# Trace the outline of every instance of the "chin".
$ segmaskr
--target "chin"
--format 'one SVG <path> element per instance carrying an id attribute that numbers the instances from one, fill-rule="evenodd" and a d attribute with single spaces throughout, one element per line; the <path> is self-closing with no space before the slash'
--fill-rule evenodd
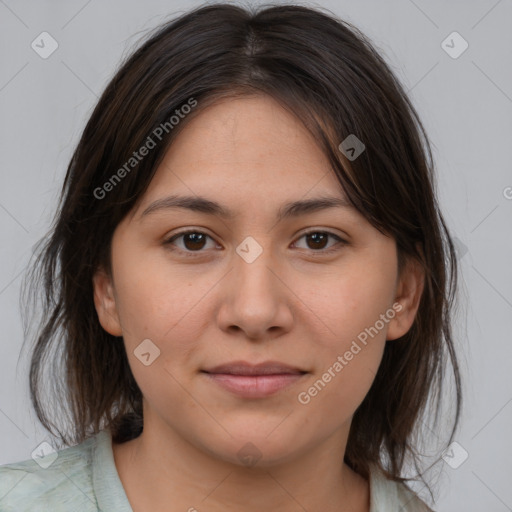
<path id="1" fill-rule="evenodd" d="M 226 428 L 234 436 L 225 443 L 215 443 L 210 452 L 222 460 L 241 467 L 252 468 L 268 468 L 285 463 L 293 459 L 297 449 L 297 436 L 288 431 L 277 432 L 276 423 L 257 426 L 253 425 L 250 429 L 236 431 Z"/>

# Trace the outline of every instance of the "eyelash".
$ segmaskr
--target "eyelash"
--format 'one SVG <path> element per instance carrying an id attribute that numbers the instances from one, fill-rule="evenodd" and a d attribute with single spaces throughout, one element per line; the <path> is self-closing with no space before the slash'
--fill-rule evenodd
<path id="1" fill-rule="evenodd" d="M 332 232 L 315 229 L 302 234 L 297 240 L 312 234 L 322 234 L 330 236 L 337 239 L 338 243 L 328 249 L 311 250 L 314 256 L 322 256 L 329 255 L 338 251 L 344 246 L 348 244 L 345 240 Z M 204 235 L 213 240 L 211 236 L 199 230 L 188 230 L 173 234 L 170 238 L 164 240 L 163 244 L 171 250 L 181 252 L 187 255 L 187 257 L 199 257 L 205 251 L 201 250 L 195 251 L 184 250 L 173 246 L 174 241 L 179 238 L 189 234 L 197 234 Z"/>

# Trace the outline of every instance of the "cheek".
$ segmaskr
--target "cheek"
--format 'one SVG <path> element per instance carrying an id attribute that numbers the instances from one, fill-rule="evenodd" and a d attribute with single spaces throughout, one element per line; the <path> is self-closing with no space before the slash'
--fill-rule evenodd
<path id="1" fill-rule="evenodd" d="M 198 273 L 196 277 L 184 273 L 165 265 L 145 262 L 139 265 L 135 259 L 124 258 L 116 267 L 117 277 L 116 285 L 117 295 L 116 302 L 122 327 L 125 347 L 133 375 L 143 394 L 153 404 L 160 404 L 163 412 L 169 399 L 181 404 L 187 396 L 180 384 L 191 376 L 186 373 L 195 369 L 194 359 L 197 355 L 202 334 L 208 322 L 207 314 L 204 310 L 207 301 L 205 297 L 216 282 L 211 279 Z M 159 349 L 158 356 L 147 366 L 136 356 L 142 352 L 138 348 L 147 338 Z M 187 399 L 185 404 L 190 408 L 195 408 L 194 402 Z M 156 350 L 149 343 L 150 351 Z"/>
<path id="2" fill-rule="evenodd" d="M 209 321 L 205 308 L 208 307 L 208 296 L 220 278 L 200 272 L 198 265 L 196 271 L 189 268 L 184 272 L 178 265 L 171 266 L 162 256 L 149 260 L 138 257 L 135 253 L 128 257 L 119 258 L 115 263 L 116 300 L 117 310 L 120 318 L 127 350 L 133 350 L 145 339 L 149 338 L 159 347 L 163 356 L 167 355 L 178 361 L 186 357 L 192 351 Z"/>
<path id="3" fill-rule="evenodd" d="M 344 351 L 349 349 L 351 342 L 359 337 L 364 341 L 365 334 L 370 330 L 375 332 L 372 328 L 377 323 L 378 337 L 385 339 L 388 323 L 379 320 L 390 308 L 393 302 L 394 294 L 395 275 L 392 261 L 377 262 L 361 260 L 346 264 L 340 272 L 317 281 L 313 289 L 311 279 L 299 294 L 305 304 L 304 315 L 309 315 L 310 321 L 314 321 L 325 335 L 317 338 L 319 343 L 326 349 L 330 348 L 337 351 Z"/>
<path id="4" fill-rule="evenodd" d="M 386 342 L 386 335 L 389 323 L 394 316 L 394 310 L 390 309 L 394 299 L 395 269 L 393 259 L 361 258 L 347 263 L 337 275 L 321 281 L 312 292 L 303 289 L 303 296 L 308 298 L 307 304 L 316 315 L 309 313 L 310 323 L 313 317 L 319 335 L 315 336 L 316 354 L 315 376 L 304 390 L 305 394 L 301 403 L 310 400 L 335 421 L 337 415 L 332 415 L 332 408 L 336 407 L 340 415 L 355 411 L 369 390 L 379 368 Z"/>
<path id="5" fill-rule="evenodd" d="M 302 394 L 297 397 L 299 403 L 317 412 L 318 417 L 324 418 L 326 429 L 332 428 L 352 416 L 368 393 L 380 365 L 386 342 L 387 323 L 380 320 L 382 314 L 386 313 L 388 306 L 388 293 L 383 293 L 388 289 L 379 289 L 373 280 L 357 279 L 353 276 L 341 281 L 339 288 L 329 290 L 330 297 L 324 300 L 318 300 L 317 306 L 324 324 L 329 326 L 328 334 L 315 336 L 314 374 L 301 390 Z M 334 302 L 331 297 L 337 297 Z"/>

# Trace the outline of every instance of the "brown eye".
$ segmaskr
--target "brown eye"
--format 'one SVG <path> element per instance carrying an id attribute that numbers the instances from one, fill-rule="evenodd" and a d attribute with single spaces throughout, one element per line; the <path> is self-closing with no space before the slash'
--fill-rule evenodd
<path id="1" fill-rule="evenodd" d="M 189 256 L 200 256 L 207 248 L 208 239 L 213 240 L 208 234 L 195 230 L 191 230 L 175 234 L 170 238 L 164 242 L 164 245 L 173 250 L 181 252 Z M 316 230 L 318 231 L 311 231 L 302 235 L 299 239 L 306 239 L 306 249 L 321 256 L 341 249 L 347 242 L 334 233 Z M 329 247 L 328 243 L 330 238 L 338 242 L 330 245 Z M 181 239 L 181 245 L 175 242 Z M 215 242 L 212 247 L 215 248 Z"/>
<path id="2" fill-rule="evenodd" d="M 212 238 L 205 233 L 198 231 L 186 231 L 174 235 L 169 239 L 164 242 L 164 244 L 173 250 L 179 250 L 183 252 L 202 252 L 206 245 L 207 240 Z M 182 245 L 180 246 L 174 243 L 177 239 L 182 239 Z"/>
<path id="3" fill-rule="evenodd" d="M 312 244 L 311 248 L 316 249 L 324 249 L 326 245 L 327 241 L 328 243 L 329 234 L 323 233 L 312 233 L 307 235 L 306 234 L 306 239 L 308 239 Z"/>
<path id="4" fill-rule="evenodd" d="M 329 253 L 339 249 L 342 246 L 346 244 L 346 241 L 342 239 L 338 236 L 333 233 L 328 232 L 324 231 L 311 231 L 302 235 L 299 240 L 303 238 L 307 240 L 306 245 L 307 245 L 306 249 L 310 249 L 314 252 Z M 329 238 L 332 238 L 338 241 L 338 243 L 332 245 L 328 248 L 326 248 Z"/>
<path id="5" fill-rule="evenodd" d="M 183 235 L 183 242 L 185 247 L 189 250 L 198 250 L 203 248 L 205 244 L 206 236 L 201 233 L 190 233 Z"/>

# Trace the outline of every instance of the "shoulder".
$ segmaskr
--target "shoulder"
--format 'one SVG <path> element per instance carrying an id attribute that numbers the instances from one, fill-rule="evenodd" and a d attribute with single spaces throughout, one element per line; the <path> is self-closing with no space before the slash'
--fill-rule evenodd
<path id="1" fill-rule="evenodd" d="M 371 501 L 370 512 L 395 512 L 399 510 L 402 512 L 435 512 L 430 508 L 410 489 L 405 484 L 387 479 L 384 474 L 375 467 L 373 467 L 370 476 L 370 499 Z"/>
<path id="2" fill-rule="evenodd" d="M 36 456 L 32 459 L 0 466 L 0 511 L 5 512 L 40 512 L 52 510 L 52 512 L 97 511 L 96 500 L 94 495 L 92 477 L 92 465 L 95 448 L 99 439 L 106 435 L 103 431 L 78 445 L 45 454 L 41 453 L 40 457 Z"/>

